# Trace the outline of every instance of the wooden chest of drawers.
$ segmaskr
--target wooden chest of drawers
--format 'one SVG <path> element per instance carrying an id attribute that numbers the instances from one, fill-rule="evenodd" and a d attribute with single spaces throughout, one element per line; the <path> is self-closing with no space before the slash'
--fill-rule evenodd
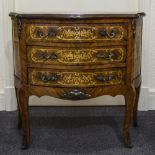
<path id="1" fill-rule="evenodd" d="M 42 96 L 47 95 L 62 99 L 73 100 L 78 100 L 89 99 L 104 95 L 110 95 L 112 96 L 121 95 L 125 96 L 126 105 L 125 118 L 123 132 L 124 142 L 126 146 L 131 147 L 131 144 L 129 132 L 130 125 L 132 121 L 135 126 L 137 125 L 137 107 L 141 81 L 141 51 L 142 29 L 142 18 L 145 13 L 127 14 L 56 14 L 21 14 L 11 13 L 13 28 L 14 62 L 15 74 L 15 84 L 19 113 L 19 128 L 22 125 L 24 133 L 24 148 L 28 147 L 30 140 L 29 115 L 28 112 L 28 99 L 30 95 Z"/>

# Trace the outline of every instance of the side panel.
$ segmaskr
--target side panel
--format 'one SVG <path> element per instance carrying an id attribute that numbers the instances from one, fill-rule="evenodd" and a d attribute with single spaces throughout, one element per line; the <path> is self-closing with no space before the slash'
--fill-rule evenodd
<path id="1" fill-rule="evenodd" d="M 18 30 L 18 26 L 17 19 L 13 18 L 15 19 L 12 19 L 13 31 L 13 47 L 14 61 L 14 73 L 16 77 L 20 78 L 21 72 L 20 67 L 21 69 L 20 64 L 20 58 L 19 47 L 19 43 Z"/>
<path id="2" fill-rule="evenodd" d="M 134 32 L 135 30 L 135 35 L 134 50 L 134 78 L 137 78 L 141 73 L 141 65 L 142 49 L 142 24 L 143 26 L 142 21 L 143 23 L 142 19 L 143 21 L 142 17 L 139 18 L 134 21 L 136 22 L 135 25 L 136 23 L 135 27 L 136 25 Z"/>

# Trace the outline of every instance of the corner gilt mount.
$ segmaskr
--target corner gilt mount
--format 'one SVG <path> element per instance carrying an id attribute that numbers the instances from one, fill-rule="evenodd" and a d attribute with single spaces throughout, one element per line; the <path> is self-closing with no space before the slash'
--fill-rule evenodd
<path id="1" fill-rule="evenodd" d="M 132 22 L 132 28 L 133 34 L 133 38 L 135 38 L 136 34 L 136 19 L 133 19 Z"/>
<path id="2" fill-rule="evenodd" d="M 19 18 L 17 19 L 18 31 L 18 37 L 20 40 L 21 36 L 22 26 L 22 23 L 21 18 Z"/>

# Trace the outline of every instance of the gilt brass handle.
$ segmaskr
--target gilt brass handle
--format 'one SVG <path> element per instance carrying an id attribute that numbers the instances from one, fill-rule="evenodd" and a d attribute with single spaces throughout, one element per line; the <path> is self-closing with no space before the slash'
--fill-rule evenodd
<path id="1" fill-rule="evenodd" d="M 51 37 L 55 37 L 56 35 L 56 34 L 55 30 L 51 29 L 49 29 L 48 32 L 48 36 Z"/>
<path id="2" fill-rule="evenodd" d="M 48 55 L 47 59 L 54 60 L 56 60 L 58 58 L 56 54 L 54 53 L 50 53 L 52 54 Z"/>
<path id="3" fill-rule="evenodd" d="M 114 79 L 114 77 L 112 76 L 105 76 L 99 75 L 95 77 L 97 81 L 104 82 L 108 82 Z"/>
<path id="4" fill-rule="evenodd" d="M 44 31 L 40 29 L 38 29 L 36 33 L 36 35 L 40 38 L 51 37 L 55 37 L 56 35 L 56 31 L 52 29 L 48 29 L 48 32 L 44 33 Z"/>
<path id="5" fill-rule="evenodd" d="M 54 74 L 48 75 L 41 73 L 39 73 L 39 77 L 38 75 L 39 80 L 43 81 L 44 83 L 52 81 L 51 82 L 59 81 L 58 80 L 58 75 Z"/>
<path id="6" fill-rule="evenodd" d="M 40 59 L 46 59 L 46 54 L 44 52 L 40 51 L 37 53 L 37 57 Z"/>
<path id="7" fill-rule="evenodd" d="M 109 33 L 106 29 L 99 31 L 100 36 L 105 37 L 107 37 L 111 39 L 115 37 L 117 34 L 117 30 L 116 29 L 112 29 Z"/>
<path id="8" fill-rule="evenodd" d="M 75 90 L 68 91 L 64 93 L 61 97 L 62 99 L 71 100 L 81 100 L 88 99 L 92 96 L 89 94 L 87 94 L 78 89 L 73 89 Z"/>
<path id="9" fill-rule="evenodd" d="M 109 53 L 98 52 L 96 55 L 97 58 L 105 59 L 112 60 L 114 56 L 114 53 L 111 52 Z"/>
<path id="10" fill-rule="evenodd" d="M 45 35 L 43 31 L 39 29 L 38 31 L 37 29 L 36 35 L 41 38 L 45 36 L 43 35 Z"/>
<path id="11" fill-rule="evenodd" d="M 53 61 L 57 59 L 58 58 L 56 54 L 56 53 L 53 52 L 53 53 L 48 54 L 43 52 L 39 52 L 38 55 L 39 60 L 40 59 L 44 59 L 45 61 L 48 60 L 52 60 Z"/>

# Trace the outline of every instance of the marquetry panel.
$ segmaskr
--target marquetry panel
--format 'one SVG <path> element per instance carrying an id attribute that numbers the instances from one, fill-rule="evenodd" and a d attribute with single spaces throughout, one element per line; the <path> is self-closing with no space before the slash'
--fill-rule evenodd
<path id="1" fill-rule="evenodd" d="M 121 62 L 125 62 L 126 58 L 126 48 L 122 46 L 114 47 L 110 47 L 82 48 L 81 47 L 77 48 L 64 48 L 44 47 L 40 47 L 35 46 L 31 47 L 28 47 L 27 52 L 28 61 L 31 63 L 38 64 L 46 64 L 50 65 L 55 64 L 66 65 L 87 64 L 91 64 L 110 63 Z"/>
<path id="2" fill-rule="evenodd" d="M 102 24 L 101 26 L 97 25 L 84 25 L 80 24 L 70 25 L 59 25 L 53 26 L 49 25 L 45 25 L 31 24 L 33 25 L 29 25 L 27 29 L 27 33 L 29 38 L 29 41 L 71 41 L 95 41 L 97 40 L 100 41 L 127 41 L 127 29 L 125 25 L 113 24 Z"/>
<path id="3" fill-rule="evenodd" d="M 36 69 L 30 69 L 29 72 L 29 83 L 34 85 L 53 86 L 59 86 L 72 87 L 79 86 L 77 87 L 98 86 L 104 86 L 113 85 L 124 84 L 124 80 L 125 76 L 124 70 L 120 69 L 114 70 L 109 70 L 93 71 L 95 70 L 87 71 L 82 71 L 78 70 L 74 71 L 61 71 L 63 70 L 55 71 L 46 70 Z"/>

